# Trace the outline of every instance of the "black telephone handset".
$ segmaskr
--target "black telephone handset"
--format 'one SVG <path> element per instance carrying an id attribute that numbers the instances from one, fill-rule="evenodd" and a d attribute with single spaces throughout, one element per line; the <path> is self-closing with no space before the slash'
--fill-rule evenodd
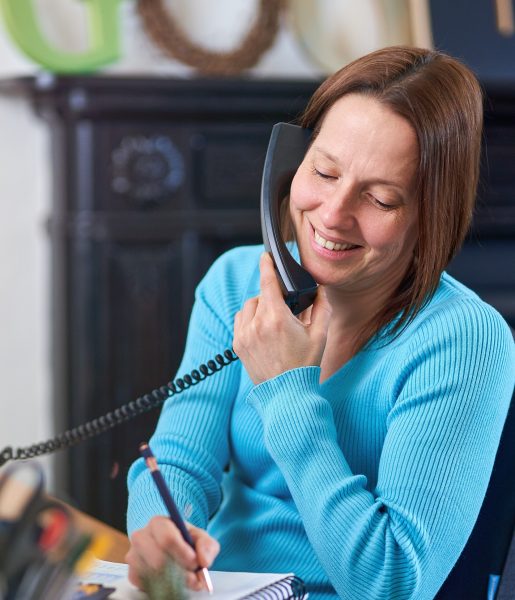
<path id="1" fill-rule="evenodd" d="M 296 316 L 312 304 L 316 295 L 317 284 L 313 278 L 292 256 L 282 238 L 280 216 L 280 204 L 288 194 L 293 177 L 307 150 L 310 137 L 310 131 L 299 126 L 279 122 L 273 128 L 264 164 L 261 192 L 261 222 L 263 239 L 266 251 L 271 252 L 283 290 L 285 301 Z"/>
<path id="2" fill-rule="evenodd" d="M 261 197 L 261 219 L 263 239 L 266 250 L 271 253 L 283 288 L 286 302 L 294 314 L 300 313 L 313 303 L 316 293 L 317 285 L 312 276 L 297 263 L 288 250 L 281 234 L 280 211 L 280 204 L 288 194 L 292 179 L 306 152 L 309 142 L 309 131 L 300 127 L 284 123 L 278 123 L 273 128 L 265 160 L 262 182 Z M 49 440 L 15 450 L 9 446 L 0 451 L 0 466 L 10 460 L 27 459 L 69 447 L 106 431 L 126 421 L 160 406 L 169 398 L 197 384 L 238 359 L 231 349 L 226 349 L 223 353 L 180 378 L 170 381 L 165 385 L 100 417 L 65 432 Z"/>

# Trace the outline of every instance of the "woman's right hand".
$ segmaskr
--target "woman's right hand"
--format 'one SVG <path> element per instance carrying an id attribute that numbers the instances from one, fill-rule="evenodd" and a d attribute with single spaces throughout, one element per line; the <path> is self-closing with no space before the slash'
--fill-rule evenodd
<path id="1" fill-rule="evenodd" d="M 220 549 L 219 543 L 204 530 L 187 523 L 186 526 L 195 544 L 196 551 L 184 540 L 179 530 L 168 517 L 158 516 L 152 518 L 146 526 L 134 532 L 131 537 L 131 547 L 125 558 L 129 566 L 128 580 L 134 585 L 141 588 L 141 575 L 149 570 L 156 571 L 162 568 L 169 557 L 185 570 L 185 585 L 194 590 L 203 589 L 202 580 L 198 578 L 196 570 L 200 567 L 210 567 Z"/>

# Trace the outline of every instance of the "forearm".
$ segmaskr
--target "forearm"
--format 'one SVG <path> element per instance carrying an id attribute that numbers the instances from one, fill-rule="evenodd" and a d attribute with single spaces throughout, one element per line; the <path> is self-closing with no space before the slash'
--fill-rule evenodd
<path id="1" fill-rule="evenodd" d="M 504 416 L 503 409 L 478 393 L 460 407 L 448 386 L 434 387 L 428 394 L 399 400 L 388 424 L 388 433 L 383 446 L 376 488 L 371 490 L 364 475 L 352 471 L 341 448 L 344 443 L 342 429 L 337 433 L 331 404 L 320 393 L 318 368 L 306 368 L 288 372 L 255 388 L 248 398 L 262 418 L 266 446 L 285 478 L 313 548 L 336 590 L 344 597 L 391 598 L 429 598 L 435 593 L 460 553 L 472 527 L 483 498 Z M 474 472 L 474 486 L 469 483 Z"/>
<path id="2" fill-rule="evenodd" d="M 209 517 L 218 508 L 221 498 L 220 484 L 223 471 L 229 460 L 229 425 L 232 406 L 237 393 L 240 375 L 239 363 L 232 363 L 195 385 L 168 399 L 163 408 L 155 433 L 149 441 L 163 474 L 180 509 L 186 512 L 190 521 L 199 526 L 205 526 Z M 209 361 L 226 348 L 231 346 L 232 330 L 232 315 L 240 304 L 238 288 L 227 290 L 223 278 L 217 271 L 225 265 L 222 260 L 207 276 L 197 290 L 196 301 L 192 314 L 184 356 L 177 375 L 181 377 Z M 146 524 L 154 514 L 166 514 L 160 499 L 141 460 L 130 468 L 128 483 L 129 488 L 128 523 L 129 532 Z"/>
<path id="3" fill-rule="evenodd" d="M 423 545 L 423 540 L 414 527 L 406 536 L 406 514 L 397 522 L 395 510 L 366 489 L 366 477 L 353 473 L 338 445 L 331 406 L 318 392 L 319 369 L 315 367 L 291 371 L 255 389 L 248 398 L 262 417 L 267 448 L 283 473 L 312 545 L 333 586 L 344 597 L 381 597 L 389 588 L 393 594 L 384 597 L 409 598 L 417 583 L 417 563 L 419 559 L 415 550 Z M 288 397 L 284 389 L 289 387 L 294 392 Z"/>

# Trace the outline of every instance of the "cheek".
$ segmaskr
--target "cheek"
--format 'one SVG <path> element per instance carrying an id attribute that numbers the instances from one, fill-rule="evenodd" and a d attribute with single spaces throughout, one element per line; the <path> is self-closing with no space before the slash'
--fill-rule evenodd
<path id="1" fill-rule="evenodd" d="M 292 181 L 290 192 L 290 208 L 293 217 L 296 211 L 303 211 L 313 209 L 316 205 L 316 198 L 315 191 L 306 176 L 304 167 L 301 165 L 298 170 Z"/>
<path id="2" fill-rule="evenodd" d="M 370 221 L 362 227 L 362 232 L 369 246 L 381 252 L 395 255 L 404 252 L 412 253 L 417 239 L 417 226 L 412 224 L 408 225 L 404 223 L 385 223 L 383 219 L 378 219 L 376 222 Z"/>

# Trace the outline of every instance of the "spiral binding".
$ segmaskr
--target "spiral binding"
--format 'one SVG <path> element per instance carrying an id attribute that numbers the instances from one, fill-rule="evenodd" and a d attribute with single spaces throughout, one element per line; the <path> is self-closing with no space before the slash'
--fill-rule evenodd
<path id="1" fill-rule="evenodd" d="M 307 597 L 306 592 L 306 588 L 304 582 L 300 577 L 294 575 L 290 575 L 270 585 L 255 591 L 243 597 L 241 600 L 265 600 L 269 599 L 274 600 L 302 600 Z"/>
<path id="2" fill-rule="evenodd" d="M 215 356 L 214 360 L 210 360 L 182 377 L 170 381 L 165 385 L 93 420 L 66 431 L 49 440 L 14 450 L 11 446 L 5 447 L 0 454 L 0 467 L 10 460 L 28 459 L 70 447 L 115 427 L 139 415 L 150 411 L 162 405 L 167 399 L 179 394 L 209 377 L 239 359 L 231 349 L 227 349 L 222 353 Z"/>

